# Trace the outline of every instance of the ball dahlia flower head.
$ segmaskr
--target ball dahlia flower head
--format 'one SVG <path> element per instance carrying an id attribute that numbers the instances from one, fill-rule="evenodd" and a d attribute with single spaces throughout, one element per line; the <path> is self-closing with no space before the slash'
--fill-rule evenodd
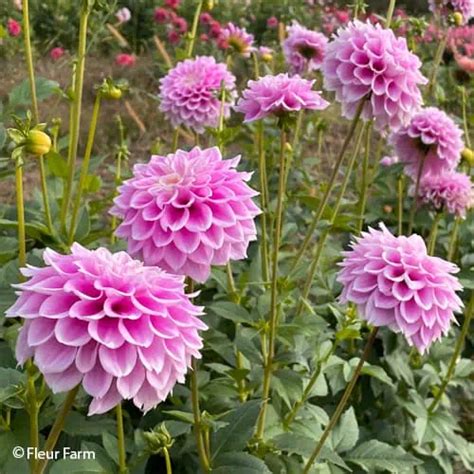
<path id="1" fill-rule="evenodd" d="M 465 219 L 467 213 L 474 205 L 474 189 L 470 177 L 464 173 L 452 171 L 435 175 L 428 175 L 420 180 L 419 196 L 424 203 L 431 205 L 438 211 L 445 211 L 456 216 Z M 413 195 L 415 186 L 412 186 L 411 191 Z"/>
<path id="2" fill-rule="evenodd" d="M 226 100 L 224 106 L 224 116 L 229 118 L 231 106 L 234 102 L 236 96 L 234 75 L 228 70 L 226 65 L 222 63 L 217 63 L 213 57 L 201 56 L 194 59 L 188 59 L 177 64 L 160 82 L 161 86 L 159 95 L 160 103 L 160 109 L 171 122 L 174 127 L 182 125 L 189 127 L 197 133 L 203 133 L 206 127 L 217 128 L 221 112 L 221 100 L 220 93 L 223 84 L 226 92 Z"/>
<path id="3" fill-rule="evenodd" d="M 396 332 L 401 332 L 406 338 L 409 344 L 416 347 L 420 353 L 424 353 L 432 343 L 448 333 L 451 324 L 455 319 L 454 313 L 461 311 L 463 304 L 456 292 L 462 290 L 460 282 L 453 274 L 459 270 L 457 266 L 440 258 L 428 255 L 425 243 L 421 237 L 417 235 L 395 237 L 382 223 L 379 230 L 370 229 L 352 243 L 350 250 L 343 253 L 344 258 L 340 265 L 342 269 L 338 275 L 338 281 L 344 286 L 340 299 L 342 303 L 352 302 L 357 305 L 360 316 L 369 323 L 375 326 L 386 326 Z"/>
<path id="4" fill-rule="evenodd" d="M 419 58 L 408 50 L 406 38 L 397 38 L 392 30 L 383 28 L 380 24 L 374 25 L 368 22 L 364 23 L 356 20 L 339 29 L 327 47 L 322 69 L 325 89 L 336 92 L 336 100 L 342 104 L 343 115 L 349 119 L 354 118 L 361 102 L 365 97 L 365 104 L 362 111 L 362 117 L 366 120 L 374 119 L 376 128 L 380 130 L 386 127 L 397 129 L 408 124 L 411 117 L 422 106 L 422 96 L 418 86 L 428 83 L 420 70 L 422 64 Z"/>
<path id="5" fill-rule="evenodd" d="M 329 103 L 321 97 L 319 92 L 312 90 L 315 80 L 307 80 L 302 78 L 298 75 L 290 76 L 286 73 L 282 73 L 275 76 L 269 75 L 263 77 L 255 81 L 250 80 L 235 108 L 236 111 L 244 114 L 244 122 L 249 122 L 267 117 L 273 115 L 279 117 L 289 113 L 296 112 L 302 110 L 322 110 L 328 107 Z"/>
<path id="6" fill-rule="evenodd" d="M 251 199 L 259 194 L 247 184 L 251 177 L 251 173 L 236 171 L 240 156 L 224 161 L 218 148 L 201 149 L 196 147 L 189 152 L 180 150 L 166 156 L 153 156 L 148 164 L 137 164 L 134 168 L 133 177 L 119 187 L 119 194 L 110 213 L 124 219 L 116 231 L 117 236 L 127 240 L 129 253 L 143 260 L 146 264 L 159 266 L 170 272 L 191 277 L 199 282 L 205 282 L 209 276 L 212 265 L 225 265 L 231 260 L 246 259 L 248 244 L 257 238 L 254 218 L 261 212 Z"/>
<path id="7" fill-rule="evenodd" d="M 434 107 L 428 107 L 421 110 L 412 117 L 409 124 L 390 136 L 389 141 L 400 161 L 404 166 L 406 174 L 416 181 L 421 166 L 422 176 L 439 174 L 453 171 L 459 163 L 464 145 L 462 138 L 463 132 L 453 120 L 443 111 Z"/>
<path id="8" fill-rule="evenodd" d="M 283 44 L 283 50 L 287 64 L 289 65 L 293 73 L 301 74 L 307 71 L 315 71 L 321 68 L 328 40 L 326 36 L 322 33 L 310 30 L 302 26 L 298 22 L 293 21 L 292 25 L 288 26 L 287 31 L 288 35 Z"/>
<path id="9" fill-rule="evenodd" d="M 54 393 L 68 391 L 80 383 L 86 392 L 93 397 L 88 415 L 103 413 L 111 409 L 123 399 L 131 399 L 138 408 L 148 411 L 166 398 L 177 382 L 183 382 L 192 357 L 200 358 L 202 342 L 199 332 L 208 328 L 199 318 L 203 308 L 193 305 L 184 290 L 183 277 L 169 274 L 156 267 L 147 267 L 124 252 L 112 254 L 105 248 L 91 251 L 74 243 L 71 255 L 61 255 L 50 249 L 45 250 L 43 256 L 46 266 L 41 268 L 29 266 L 21 271 L 30 280 L 18 285 L 18 299 L 6 312 L 7 317 L 24 317 L 25 323 L 20 330 L 16 347 L 17 361 L 22 364 L 31 357 Z"/>

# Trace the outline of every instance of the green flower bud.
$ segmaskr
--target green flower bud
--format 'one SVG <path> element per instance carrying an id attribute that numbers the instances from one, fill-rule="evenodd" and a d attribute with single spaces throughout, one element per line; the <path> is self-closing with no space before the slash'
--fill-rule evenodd
<path id="1" fill-rule="evenodd" d="M 466 148 L 462 151 L 461 155 L 463 160 L 467 162 L 470 166 L 474 166 L 474 151 L 468 148 Z"/>
<path id="2" fill-rule="evenodd" d="M 45 155 L 50 151 L 52 144 L 50 137 L 44 132 L 39 130 L 30 130 L 28 133 L 25 144 L 25 148 L 27 152 L 33 155 L 38 156 Z"/>
<path id="3" fill-rule="evenodd" d="M 457 11 L 458 12 L 453 13 L 453 20 L 455 25 L 458 26 L 462 26 L 464 22 L 464 19 L 462 13 Z"/>

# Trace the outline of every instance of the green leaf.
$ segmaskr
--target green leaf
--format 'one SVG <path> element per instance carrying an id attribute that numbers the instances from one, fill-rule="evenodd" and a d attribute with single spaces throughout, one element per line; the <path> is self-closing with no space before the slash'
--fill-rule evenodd
<path id="1" fill-rule="evenodd" d="M 108 432 L 104 432 L 102 435 L 102 444 L 105 450 L 112 460 L 118 465 L 119 463 L 118 446 L 118 442 L 116 437 Z"/>
<path id="2" fill-rule="evenodd" d="M 395 447 L 376 440 L 370 440 L 360 445 L 347 455 L 346 461 L 358 465 L 367 472 L 371 473 L 386 470 L 393 473 L 401 473 L 423 463 L 423 462 L 404 450 L 400 446 Z"/>
<path id="3" fill-rule="evenodd" d="M 11 368 L 0 368 L 0 403 L 2 403 L 6 400 L 18 394 L 22 390 L 21 386 L 25 381 L 25 374 Z"/>
<path id="4" fill-rule="evenodd" d="M 332 441 L 334 450 L 338 452 L 344 452 L 354 448 L 359 438 L 359 429 L 358 424 L 353 407 L 350 407 L 341 417 L 340 421 L 332 433 Z"/>
<path id="5" fill-rule="evenodd" d="M 49 169 L 53 175 L 62 178 L 66 178 L 68 174 L 67 163 L 65 159 L 62 155 L 55 151 L 51 151 L 45 156 L 47 161 L 48 170 Z"/>
<path id="6" fill-rule="evenodd" d="M 21 106 L 25 106 L 31 104 L 31 95 L 29 81 L 26 79 L 18 85 L 10 92 L 9 97 L 10 106 L 14 107 Z M 60 88 L 58 82 L 41 77 L 37 77 L 35 82 L 36 86 L 36 93 L 38 101 L 46 100 L 50 96 Z"/>
<path id="7" fill-rule="evenodd" d="M 77 436 L 101 436 L 104 431 L 115 432 L 115 423 L 112 419 L 102 418 L 99 420 L 95 418 L 88 418 L 75 411 L 69 413 L 64 426 L 64 432 L 70 435 Z"/>
<path id="8" fill-rule="evenodd" d="M 213 464 L 212 474 L 271 474 L 271 472 L 262 460 L 247 453 L 228 453 L 223 455 Z"/>
<path id="9" fill-rule="evenodd" d="M 98 460 L 92 459 L 85 459 L 81 460 L 77 459 L 68 458 L 62 459 L 53 463 L 51 468 L 48 474 L 62 474 L 66 473 L 71 474 L 109 474 L 114 471 L 109 471 L 107 467 L 102 465 Z"/>
<path id="10" fill-rule="evenodd" d="M 247 310 L 241 306 L 234 303 L 221 301 L 211 304 L 208 309 L 213 312 L 217 315 L 226 319 L 233 321 L 237 323 L 248 323 L 252 321 L 252 318 Z"/>
<path id="11" fill-rule="evenodd" d="M 228 424 L 214 433 L 212 439 L 211 445 L 213 449 L 211 460 L 217 459 L 221 453 L 232 451 L 237 451 L 242 450 L 246 447 L 248 439 L 251 437 L 254 430 L 254 426 L 259 414 L 261 401 L 257 400 L 252 400 L 243 404 L 236 409 L 227 414 L 221 421 Z"/>

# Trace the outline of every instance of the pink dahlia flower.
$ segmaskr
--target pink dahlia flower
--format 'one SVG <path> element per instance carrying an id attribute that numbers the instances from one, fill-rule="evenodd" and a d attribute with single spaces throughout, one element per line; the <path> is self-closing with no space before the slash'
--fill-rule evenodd
<path id="1" fill-rule="evenodd" d="M 7 26 L 8 34 L 12 37 L 16 37 L 20 35 L 22 30 L 21 25 L 20 23 L 15 20 L 11 18 L 10 17 L 7 21 Z"/>
<path id="2" fill-rule="evenodd" d="M 274 16 L 268 18 L 266 23 L 268 28 L 273 29 L 277 28 L 279 23 L 278 19 Z"/>
<path id="3" fill-rule="evenodd" d="M 153 156 L 148 164 L 139 164 L 134 166 L 134 176 L 121 186 L 111 213 L 123 219 L 115 234 L 127 240 L 129 253 L 142 259 L 146 264 L 159 266 L 173 273 L 189 276 L 200 282 L 205 282 L 209 276 L 212 265 L 224 265 L 231 260 L 245 259 L 249 242 L 257 239 L 254 218 L 261 212 L 251 199 L 258 194 L 246 184 L 252 174 L 235 170 L 240 157 L 224 161 L 218 148 L 201 149 L 196 147 L 189 152 L 179 150 L 166 156 Z"/>
<path id="4" fill-rule="evenodd" d="M 328 40 L 324 34 L 310 30 L 293 21 L 292 25 L 287 27 L 288 36 L 283 44 L 283 50 L 286 61 L 293 73 L 301 74 L 306 71 L 315 71 L 321 68 Z"/>
<path id="5" fill-rule="evenodd" d="M 126 7 L 122 7 L 124 8 L 120 8 L 116 13 L 115 16 L 119 24 L 127 23 L 131 18 L 131 14 L 130 10 Z"/>
<path id="6" fill-rule="evenodd" d="M 166 23 L 169 21 L 170 17 L 170 12 L 166 9 L 161 7 L 157 7 L 154 11 L 154 21 L 161 24 Z"/>
<path id="7" fill-rule="evenodd" d="M 356 304 L 362 318 L 374 326 L 387 326 L 396 332 L 402 332 L 410 344 L 415 346 L 422 354 L 435 341 L 439 339 L 449 331 L 451 322 L 455 320 L 454 313 L 461 310 L 462 302 L 455 292 L 463 289 L 457 278 L 452 275 L 458 271 L 456 265 L 434 256 L 429 256 L 423 239 L 418 235 L 394 237 L 382 223 L 381 230 L 370 229 L 351 244 L 352 249 L 343 253 L 344 258 L 338 280 L 344 287 L 340 298 L 342 303 L 352 302 Z"/>
<path id="8" fill-rule="evenodd" d="M 115 59 L 116 64 L 122 67 L 125 67 L 130 68 L 134 66 L 136 62 L 136 58 L 133 54 L 121 53 L 117 54 L 117 55 Z"/>
<path id="9" fill-rule="evenodd" d="M 420 197 L 425 203 L 433 205 L 435 209 L 440 210 L 444 209 L 448 212 L 464 219 L 467 212 L 474 204 L 474 189 L 470 177 L 464 173 L 456 172 L 449 172 L 436 175 L 428 175 L 421 180 L 419 192 Z"/>
<path id="10" fill-rule="evenodd" d="M 343 115 L 352 120 L 362 99 L 367 98 L 362 117 L 366 120 L 375 119 L 376 126 L 379 130 L 387 126 L 396 129 L 408 124 L 411 117 L 422 105 L 422 96 L 418 86 L 428 82 L 420 71 L 421 63 L 420 59 L 408 50 L 405 38 L 397 38 L 392 30 L 383 28 L 379 25 L 354 21 L 345 28 L 340 28 L 332 41 L 328 44 L 323 64 L 324 81 L 325 89 L 336 92 L 336 98 L 342 105 Z"/>
<path id="11" fill-rule="evenodd" d="M 56 48 L 52 48 L 50 52 L 50 56 L 53 61 L 57 61 L 65 54 L 65 50 L 61 47 L 54 47 Z"/>
<path id="12" fill-rule="evenodd" d="M 224 63 L 217 63 L 213 57 L 201 56 L 194 59 L 188 59 L 177 64 L 165 77 L 160 80 L 161 85 L 159 97 L 161 101 L 160 109 L 168 118 L 174 126 L 185 125 L 191 128 L 198 133 L 203 133 L 206 127 L 217 127 L 221 111 L 220 93 L 222 84 L 226 90 L 228 99 L 224 107 L 224 116 L 228 117 L 230 113 L 230 108 L 236 96 L 235 87 L 235 78 Z"/>
<path id="13" fill-rule="evenodd" d="M 226 43 L 229 47 L 233 48 L 237 53 L 245 57 L 249 57 L 251 53 L 254 49 L 253 45 L 254 39 L 253 35 L 247 33 L 246 28 L 241 28 L 237 26 L 230 22 L 221 30 L 221 40 Z"/>
<path id="14" fill-rule="evenodd" d="M 415 114 L 408 125 L 392 135 L 389 140 L 393 146 L 395 153 L 399 158 L 401 163 L 405 165 L 405 171 L 414 181 L 418 177 L 419 166 L 423 165 L 422 175 L 435 174 L 453 170 L 458 164 L 461 158 L 461 153 L 464 148 L 462 137 L 463 132 L 445 112 L 434 107 L 428 107 Z"/>
<path id="15" fill-rule="evenodd" d="M 261 78 L 256 81 L 250 80 L 247 88 L 243 91 L 242 96 L 235 109 L 245 115 L 244 122 L 249 122 L 261 119 L 271 115 L 280 116 L 290 112 L 294 112 L 305 109 L 310 110 L 322 110 L 328 107 L 329 103 L 321 97 L 317 91 L 311 90 L 315 81 L 303 79 L 298 75 L 291 76 L 281 73 L 276 76 L 268 75 Z"/>
<path id="16" fill-rule="evenodd" d="M 202 308 L 193 305 L 184 291 L 183 278 L 169 274 L 156 267 L 147 267 L 123 252 L 113 254 L 104 248 L 92 251 L 74 243 L 71 255 L 61 255 L 47 248 L 42 256 L 47 266 L 40 268 L 29 266 L 21 271 L 30 281 L 17 285 L 19 298 L 5 314 L 11 317 L 24 317 L 26 321 L 19 334 L 16 350 L 17 361 L 22 365 L 31 356 L 54 393 L 68 391 L 81 382 L 85 391 L 93 397 L 88 415 L 107 412 L 123 399 L 133 399 L 134 405 L 147 412 L 166 398 L 177 382 L 183 382 L 192 357 L 199 358 L 202 341 L 198 331 L 208 329 L 197 316 L 202 315 Z"/>

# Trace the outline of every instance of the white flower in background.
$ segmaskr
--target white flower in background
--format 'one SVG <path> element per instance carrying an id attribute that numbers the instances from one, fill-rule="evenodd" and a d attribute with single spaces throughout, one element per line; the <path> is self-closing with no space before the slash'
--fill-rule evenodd
<path id="1" fill-rule="evenodd" d="M 115 15 L 117 19 L 120 24 L 128 22 L 131 18 L 131 14 L 130 10 L 126 7 L 123 7 L 117 11 Z"/>

